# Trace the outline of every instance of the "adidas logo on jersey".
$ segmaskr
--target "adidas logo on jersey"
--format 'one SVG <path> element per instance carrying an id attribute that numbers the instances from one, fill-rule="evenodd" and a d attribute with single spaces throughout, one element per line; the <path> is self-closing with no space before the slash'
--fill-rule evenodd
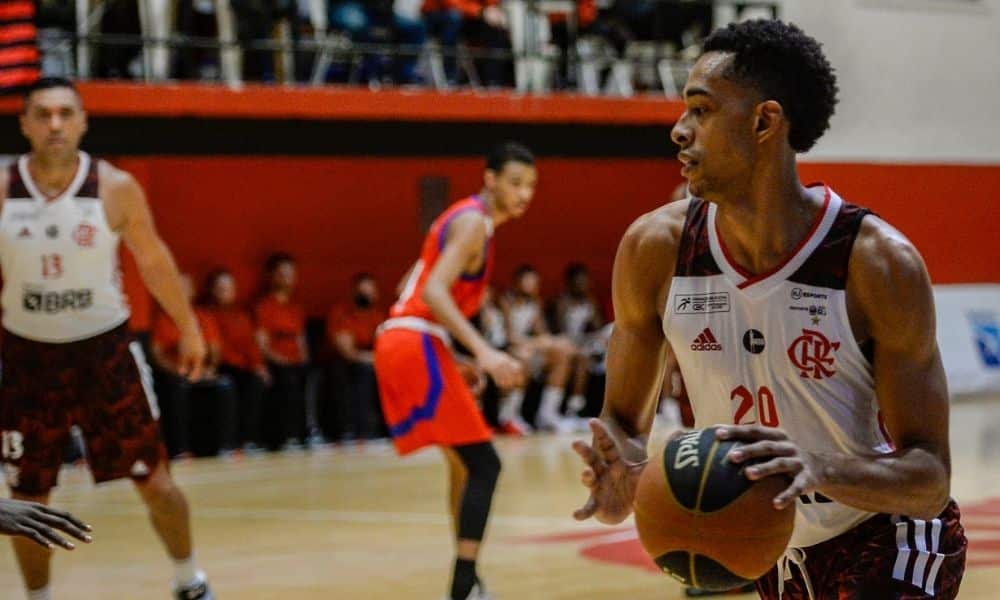
<path id="1" fill-rule="evenodd" d="M 709 328 L 705 328 L 702 333 L 698 335 L 691 345 L 691 350 L 696 351 L 721 351 L 722 347 Z"/>

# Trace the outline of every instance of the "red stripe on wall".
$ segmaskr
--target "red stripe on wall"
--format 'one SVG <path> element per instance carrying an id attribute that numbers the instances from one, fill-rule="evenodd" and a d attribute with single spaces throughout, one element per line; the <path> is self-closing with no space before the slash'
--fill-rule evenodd
<path id="1" fill-rule="evenodd" d="M 18 68 L 20 69 L 0 70 L 0 88 L 27 85 L 32 83 L 39 78 L 39 72 L 38 68 Z"/>

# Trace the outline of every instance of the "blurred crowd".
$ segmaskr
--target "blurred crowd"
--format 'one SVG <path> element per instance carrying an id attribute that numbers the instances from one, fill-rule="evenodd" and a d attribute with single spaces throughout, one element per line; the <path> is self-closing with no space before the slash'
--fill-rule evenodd
<path id="1" fill-rule="evenodd" d="M 537 56 L 544 63 L 552 88 L 574 86 L 579 71 L 569 67 L 567 61 L 600 54 L 620 58 L 645 51 L 633 44 L 645 42 L 659 58 L 697 53 L 697 46 L 713 25 L 713 2 L 709 0 L 569 0 L 543 3 L 535 0 L 223 0 L 176 0 L 168 17 L 169 26 L 155 28 L 170 39 L 171 57 L 167 76 L 176 79 L 219 80 L 222 60 L 219 53 L 220 26 L 230 28 L 241 49 L 242 79 L 262 81 L 308 81 L 413 84 L 457 85 L 510 86 L 527 77 L 534 64 L 516 57 Z M 141 37 L 144 32 L 149 39 L 151 27 L 142 25 L 138 1 L 108 0 L 94 17 L 93 37 L 97 42 L 92 76 L 103 78 L 142 78 Z M 45 48 L 54 45 L 43 41 L 66 38 L 77 31 L 75 0 L 38 0 L 38 26 Z M 284 60 L 274 51 L 283 43 L 295 49 L 290 61 Z M 439 57 L 436 61 L 423 60 L 430 55 Z M 220 6 L 228 15 L 219 19 Z M 61 46 L 71 52 L 73 43 Z M 59 69 L 51 63 L 46 71 Z"/>
<path id="2" fill-rule="evenodd" d="M 239 304 L 240 290 L 231 271 L 216 269 L 198 287 L 188 276 L 184 279 L 208 346 L 203 378 L 192 383 L 180 373 L 177 357 L 180 334 L 170 318 L 162 312 L 154 318 L 148 340 L 165 439 L 172 457 L 223 455 L 306 448 L 319 444 L 384 439 L 387 435 L 372 361 L 377 329 L 389 312 L 376 280 L 365 272 L 353 277 L 349 303 L 332 307 L 325 319 L 308 318 L 295 296 L 299 281 L 294 257 L 276 252 L 264 264 L 264 287 L 249 305 Z M 542 282 L 539 273 L 529 265 L 520 266 L 504 291 L 491 290 L 475 322 L 489 342 L 522 360 L 530 377 L 524 388 L 501 390 L 486 379 L 478 389 L 485 416 L 498 433 L 523 436 L 536 430 L 562 432 L 585 429 L 585 417 L 598 413 L 604 388 L 604 358 L 609 332 L 604 307 L 594 294 L 588 268 L 578 262 L 567 266 L 561 292 L 547 303 L 541 296 Z"/>

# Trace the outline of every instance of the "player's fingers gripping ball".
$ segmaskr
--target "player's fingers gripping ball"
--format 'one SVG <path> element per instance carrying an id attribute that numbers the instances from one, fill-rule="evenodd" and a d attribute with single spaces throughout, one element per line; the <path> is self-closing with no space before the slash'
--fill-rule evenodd
<path id="1" fill-rule="evenodd" d="M 640 478 L 635 499 L 635 518 L 640 539 L 646 551 L 663 571 L 686 584 L 708 590 L 731 589 L 755 580 L 770 570 L 784 553 L 792 532 L 795 511 L 794 505 L 777 511 L 771 500 L 789 485 L 785 477 L 767 477 L 754 483 L 744 476 L 745 465 L 729 462 L 728 453 L 741 442 L 716 439 L 715 427 L 692 431 L 671 439 L 662 450 L 654 453 Z"/>

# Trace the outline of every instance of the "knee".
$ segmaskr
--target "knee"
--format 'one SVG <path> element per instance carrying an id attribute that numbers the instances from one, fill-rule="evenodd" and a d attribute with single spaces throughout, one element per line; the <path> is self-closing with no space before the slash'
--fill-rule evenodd
<path id="1" fill-rule="evenodd" d="M 490 483 L 490 485 L 494 485 L 498 479 L 502 468 L 502 464 L 496 451 L 491 444 L 484 453 L 481 462 L 478 466 L 476 476 L 481 479 Z M 470 477 L 473 475 L 470 472 Z"/>
<path id="2" fill-rule="evenodd" d="M 134 480 L 137 490 L 147 505 L 153 509 L 164 509 L 184 502 L 184 498 L 167 471 L 165 465 L 161 464 L 157 468 L 154 473 L 144 480 Z"/>

